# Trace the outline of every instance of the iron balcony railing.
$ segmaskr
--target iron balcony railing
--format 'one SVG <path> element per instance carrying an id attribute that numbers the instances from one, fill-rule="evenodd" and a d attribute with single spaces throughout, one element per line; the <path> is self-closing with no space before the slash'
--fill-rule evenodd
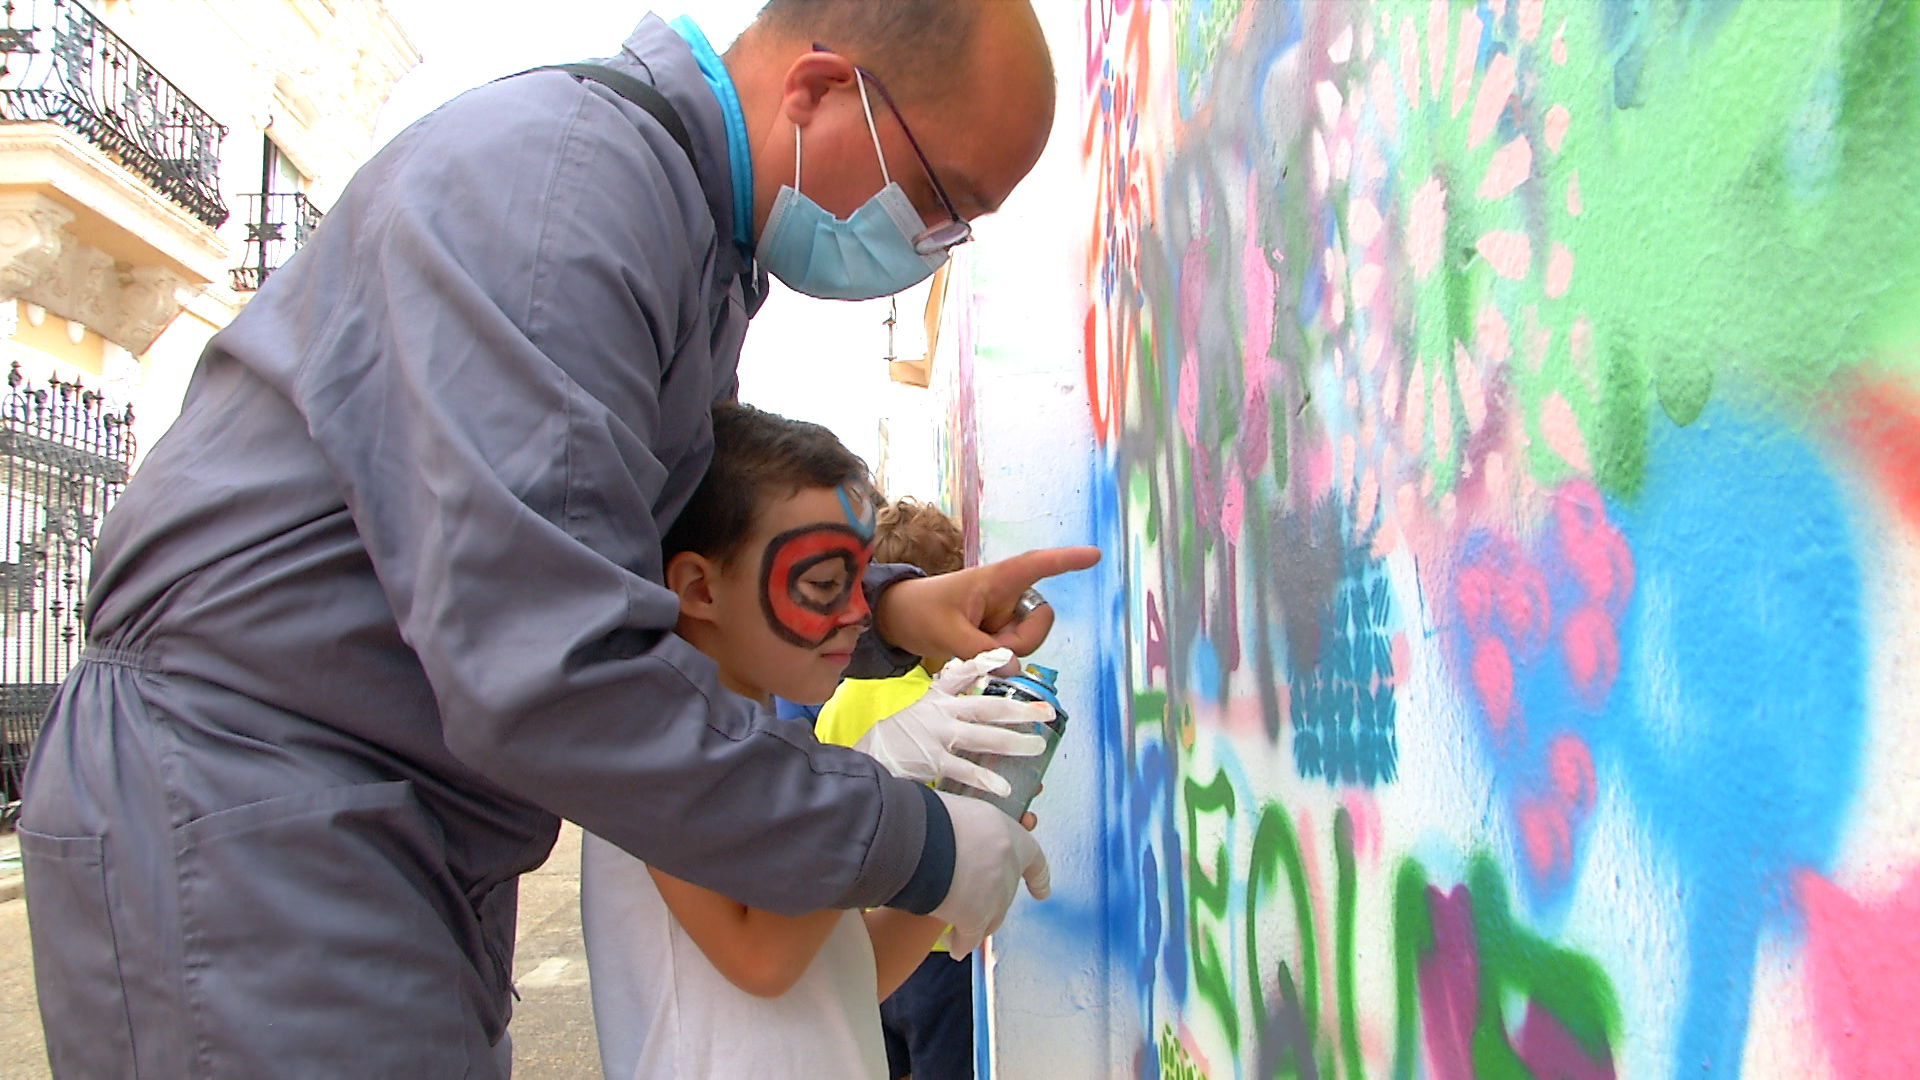
<path id="1" fill-rule="evenodd" d="M 230 270 L 231 286 L 236 291 L 257 291 L 273 271 L 281 267 L 308 239 L 323 217 L 322 212 L 302 193 L 266 193 L 241 195 L 246 202 L 248 215 L 247 241 L 242 264 Z"/>
<path id="2" fill-rule="evenodd" d="M 0 654 L 0 825 L 4 825 L 20 795 L 20 783 L 48 705 L 84 646 L 84 604 L 95 540 L 102 517 L 127 481 L 135 449 L 131 408 L 110 408 L 100 394 L 76 383 L 52 380 L 44 388 L 26 384 L 17 362 L 6 380 L 9 389 L 0 401 Z"/>
<path id="3" fill-rule="evenodd" d="M 227 131 L 76 0 L 5 0 L 0 6 L 6 22 L 0 34 L 0 122 L 54 122 L 81 135 L 163 195 L 212 227 L 224 223 L 229 212 L 221 197 L 218 180 L 219 149 Z"/>

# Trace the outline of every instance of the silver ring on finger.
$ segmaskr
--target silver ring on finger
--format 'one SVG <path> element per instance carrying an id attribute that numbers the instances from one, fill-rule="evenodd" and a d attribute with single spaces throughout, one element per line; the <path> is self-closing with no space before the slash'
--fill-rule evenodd
<path id="1" fill-rule="evenodd" d="M 1034 611 L 1043 606 L 1050 606 L 1048 601 L 1035 589 L 1029 588 L 1021 596 L 1016 603 L 1013 610 L 1013 617 L 1015 622 L 1023 620 Z"/>

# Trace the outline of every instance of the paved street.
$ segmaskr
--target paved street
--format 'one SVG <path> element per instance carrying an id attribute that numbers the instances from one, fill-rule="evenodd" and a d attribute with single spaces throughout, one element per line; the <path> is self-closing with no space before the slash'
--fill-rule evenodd
<path id="1" fill-rule="evenodd" d="M 578 911 L 579 830 L 569 824 L 547 864 L 523 879 L 515 970 L 520 996 L 513 1023 L 516 1080 L 567 1080 L 598 1075 L 598 1058 L 592 1023 Z M 40 1080 L 49 1076 L 34 995 L 25 901 L 13 898 L 0 904 L 0 1080 Z"/>
<path id="2" fill-rule="evenodd" d="M 24 899 L 16 897 L 0 904 L 0 1079 L 19 1080 L 49 1077 L 34 992 Z"/>
<path id="3" fill-rule="evenodd" d="M 558 1080 L 599 1076 L 598 1051 L 594 1033 L 578 905 L 580 829 L 568 823 L 548 863 L 522 880 L 515 971 L 519 996 L 511 1029 L 515 1048 L 514 1080 Z"/>

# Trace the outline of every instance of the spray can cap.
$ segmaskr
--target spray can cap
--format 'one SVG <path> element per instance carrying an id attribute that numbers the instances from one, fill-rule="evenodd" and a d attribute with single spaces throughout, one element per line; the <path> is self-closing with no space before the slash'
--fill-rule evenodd
<path id="1" fill-rule="evenodd" d="M 1006 681 L 1043 700 L 1054 709 L 1058 720 L 1065 721 L 1066 713 L 1059 700 L 1055 684 L 1058 674 L 1057 670 L 1034 664 L 1028 664 L 1021 674 L 1009 677 Z"/>

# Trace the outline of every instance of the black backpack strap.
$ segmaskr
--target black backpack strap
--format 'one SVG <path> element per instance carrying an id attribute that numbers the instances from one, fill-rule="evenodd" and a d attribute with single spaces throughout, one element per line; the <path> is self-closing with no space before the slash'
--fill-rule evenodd
<path id="1" fill-rule="evenodd" d="M 652 86 L 637 78 L 603 65 L 584 63 L 541 66 L 532 71 L 553 70 L 600 83 L 648 113 L 662 125 L 692 163 L 696 160 L 692 140 L 683 121 L 668 99 Z"/>
<path id="2" fill-rule="evenodd" d="M 529 71 L 555 70 L 602 84 L 654 117 L 666 130 L 697 170 L 697 162 L 691 138 L 683 121 L 669 101 L 656 88 L 637 78 L 603 65 L 587 63 L 571 63 L 534 68 Z M 745 265 L 739 276 L 748 317 L 752 318 L 766 298 L 767 286 L 764 272 L 760 271 L 750 249 L 742 249 Z"/>

